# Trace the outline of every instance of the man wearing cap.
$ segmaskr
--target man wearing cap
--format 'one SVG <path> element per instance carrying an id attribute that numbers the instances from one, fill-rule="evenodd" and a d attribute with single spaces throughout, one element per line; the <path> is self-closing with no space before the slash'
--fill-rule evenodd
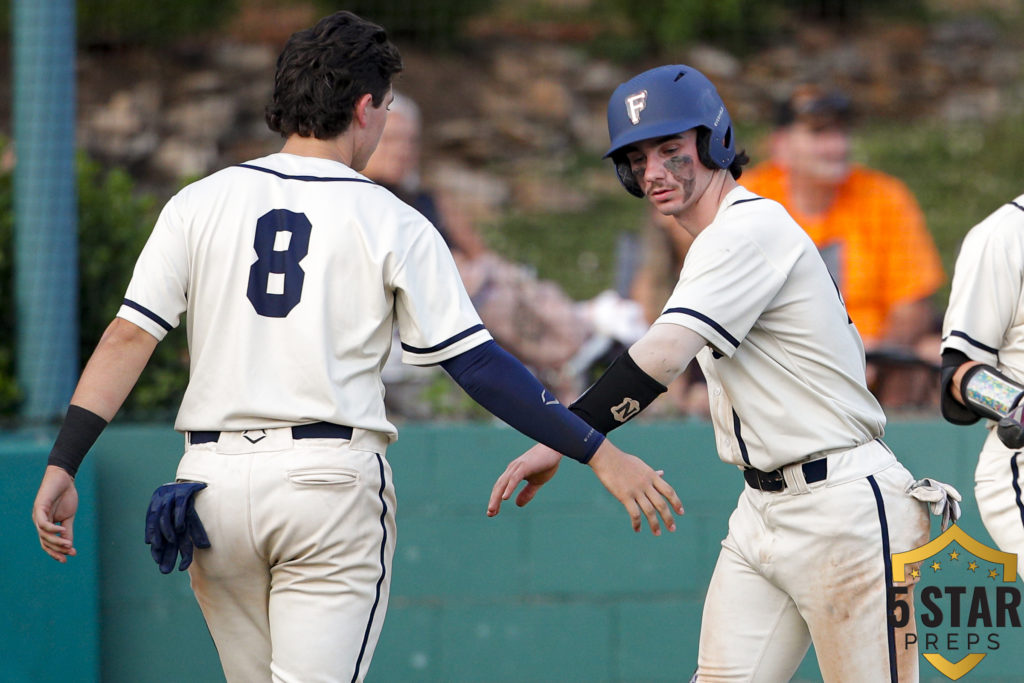
<path id="1" fill-rule="evenodd" d="M 850 130 L 854 112 L 848 96 L 813 85 L 802 85 L 777 106 L 775 128 L 769 139 L 771 159 L 745 172 L 742 184 L 754 193 L 780 202 L 814 240 L 842 293 L 850 315 L 869 350 L 869 360 L 886 358 L 885 351 L 910 359 L 913 353 L 937 364 L 937 313 L 930 299 L 945 278 L 937 248 L 926 227 L 920 207 L 904 182 L 880 172 L 851 162 Z M 879 376 L 873 384 L 875 389 L 885 377 Z"/>

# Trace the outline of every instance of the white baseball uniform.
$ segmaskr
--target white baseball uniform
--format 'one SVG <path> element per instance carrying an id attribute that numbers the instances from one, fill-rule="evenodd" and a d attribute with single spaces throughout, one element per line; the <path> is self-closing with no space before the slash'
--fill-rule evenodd
<path id="1" fill-rule="evenodd" d="M 949 302 L 943 325 L 942 350 L 958 350 L 971 359 L 990 365 L 1019 383 L 1024 383 L 1024 194 L 998 209 L 970 230 L 963 241 L 956 261 Z M 994 421 L 987 420 L 990 430 L 981 451 L 975 474 L 977 504 L 985 527 L 1001 550 L 1024 556 L 1024 498 L 1021 493 L 1024 486 L 1024 455 L 1003 445 L 996 435 Z M 1024 566 L 1018 571 L 1024 578 Z"/>
<path id="2" fill-rule="evenodd" d="M 747 470 L 773 471 L 781 489 L 773 491 L 744 486 L 708 590 L 702 623 L 697 681 L 783 681 L 791 678 L 813 640 L 825 680 L 879 681 L 916 678 L 916 651 L 906 651 L 887 619 L 892 607 L 890 555 L 927 542 L 929 521 L 926 507 L 905 492 L 914 479 L 881 441 L 886 417 L 866 386 L 863 344 L 814 244 L 780 205 L 737 186 L 724 199 L 713 222 L 696 237 L 688 253 L 678 283 L 657 323 L 681 325 L 700 334 L 710 344 L 696 355 L 708 382 L 717 447 L 722 460 Z"/>
<path id="3" fill-rule="evenodd" d="M 167 203 L 139 259 L 119 315 L 161 338 L 186 314 L 191 376 L 175 425 L 188 435 L 177 479 L 208 484 L 195 503 L 213 546 L 196 552 L 190 576 L 229 681 L 309 681 L 330 671 L 331 681 L 362 681 L 377 641 L 387 604 L 395 536 L 395 496 L 385 450 L 398 433 L 385 416 L 381 371 L 390 350 L 394 325 L 398 324 L 405 362 L 422 366 L 449 359 L 490 339 L 466 293 L 447 247 L 431 223 L 383 188 L 335 161 L 279 153 L 220 171 L 185 188 Z"/>

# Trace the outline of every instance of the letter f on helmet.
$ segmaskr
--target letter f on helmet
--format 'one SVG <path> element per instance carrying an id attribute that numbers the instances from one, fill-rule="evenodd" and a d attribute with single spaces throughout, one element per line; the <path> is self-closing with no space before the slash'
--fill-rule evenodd
<path id="1" fill-rule="evenodd" d="M 646 107 L 647 91 L 644 90 L 628 96 L 625 101 L 628 116 L 633 125 L 639 124 L 640 114 Z"/>

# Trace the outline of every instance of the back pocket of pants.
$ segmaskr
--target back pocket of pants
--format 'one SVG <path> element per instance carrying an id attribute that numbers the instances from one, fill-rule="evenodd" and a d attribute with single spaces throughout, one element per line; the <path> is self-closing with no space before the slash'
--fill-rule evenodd
<path id="1" fill-rule="evenodd" d="M 287 474 L 289 481 L 296 486 L 343 486 L 354 485 L 359 482 L 359 473 L 353 470 L 339 469 L 316 468 L 312 469 L 291 470 Z"/>

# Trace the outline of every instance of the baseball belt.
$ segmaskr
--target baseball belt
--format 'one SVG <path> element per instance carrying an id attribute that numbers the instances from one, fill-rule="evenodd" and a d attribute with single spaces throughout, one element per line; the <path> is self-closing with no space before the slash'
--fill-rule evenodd
<path id="1" fill-rule="evenodd" d="M 352 427 L 325 422 L 315 422 L 291 427 L 292 439 L 326 438 L 351 440 L 353 433 Z M 193 431 L 188 433 L 188 441 L 190 445 L 214 442 L 218 441 L 221 433 L 220 431 Z"/>
<path id="2" fill-rule="evenodd" d="M 746 483 L 753 488 L 768 492 L 779 492 L 784 490 L 786 486 L 782 468 L 767 472 L 752 468 L 747 468 L 742 471 Z M 825 480 L 827 476 L 827 457 L 805 463 L 801 467 L 806 483 L 809 484 Z"/>

